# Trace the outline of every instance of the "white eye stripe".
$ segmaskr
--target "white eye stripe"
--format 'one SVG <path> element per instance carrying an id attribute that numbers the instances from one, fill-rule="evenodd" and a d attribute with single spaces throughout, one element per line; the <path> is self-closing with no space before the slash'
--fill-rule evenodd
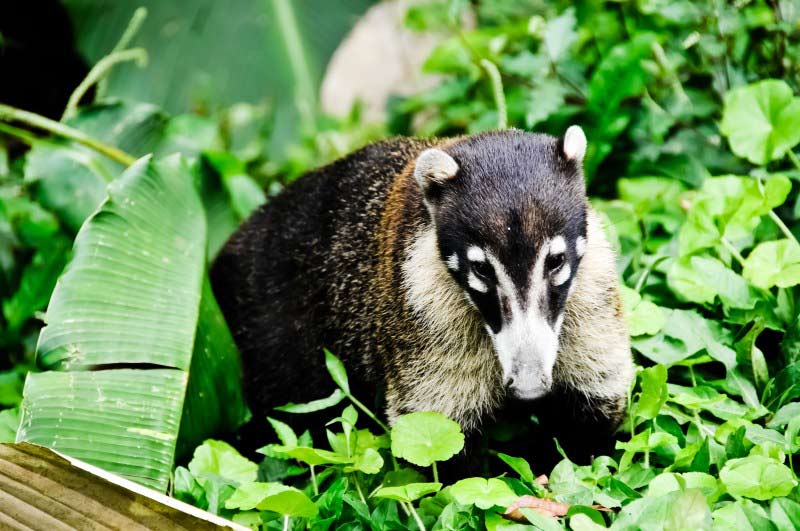
<path id="1" fill-rule="evenodd" d="M 480 247 L 474 246 L 470 246 L 467 251 L 467 256 L 468 260 L 475 262 L 485 262 L 486 258 L 485 252 Z"/>
<path id="2" fill-rule="evenodd" d="M 550 241 L 549 246 L 549 255 L 557 255 L 566 252 L 566 242 L 563 236 L 557 235 Z"/>
<path id="3" fill-rule="evenodd" d="M 558 286 L 562 284 L 568 280 L 571 273 L 571 269 L 569 264 L 565 263 L 557 272 L 553 277 L 552 280 L 553 285 Z"/>
<path id="4" fill-rule="evenodd" d="M 453 253 L 452 255 L 447 258 L 446 264 L 449 269 L 455 271 L 459 270 L 459 259 L 457 253 Z"/>
<path id="5" fill-rule="evenodd" d="M 477 276 L 471 271 L 468 276 L 468 285 L 474 290 L 485 294 L 488 290 L 488 286 L 484 282 L 477 278 Z"/>

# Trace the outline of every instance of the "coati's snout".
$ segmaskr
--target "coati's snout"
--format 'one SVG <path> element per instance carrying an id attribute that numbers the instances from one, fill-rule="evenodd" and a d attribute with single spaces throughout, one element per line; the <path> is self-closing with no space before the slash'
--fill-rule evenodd
<path id="1" fill-rule="evenodd" d="M 440 257 L 469 302 L 480 312 L 501 368 L 506 387 L 513 397 L 530 401 L 550 392 L 559 348 L 559 335 L 571 286 L 586 246 L 586 198 L 581 165 L 586 150 L 586 137 L 578 126 L 568 128 L 563 139 L 517 131 L 479 135 L 456 141 L 442 148 L 429 149 L 420 154 L 415 163 L 414 174 L 435 227 Z"/>

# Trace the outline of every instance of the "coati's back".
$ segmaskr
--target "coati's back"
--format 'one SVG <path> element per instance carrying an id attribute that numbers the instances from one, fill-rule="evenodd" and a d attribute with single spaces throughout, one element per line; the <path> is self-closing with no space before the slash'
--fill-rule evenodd
<path id="1" fill-rule="evenodd" d="M 212 266 L 211 279 L 215 294 L 242 354 L 245 376 L 245 391 L 256 418 L 263 419 L 272 407 L 291 401 L 300 402 L 320 398 L 334 388 L 324 364 L 323 346 L 334 350 L 361 379 L 368 376 L 362 364 L 350 354 L 367 348 L 355 342 L 368 342 L 371 336 L 358 334 L 353 328 L 370 310 L 365 292 L 378 264 L 377 231 L 388 194 L 395 180 L 414 157 L 428 145 L 423 141 L 399 138 L 369 145 L 329 165 L 304 175 L 256 211 L 227 243 Z"/>

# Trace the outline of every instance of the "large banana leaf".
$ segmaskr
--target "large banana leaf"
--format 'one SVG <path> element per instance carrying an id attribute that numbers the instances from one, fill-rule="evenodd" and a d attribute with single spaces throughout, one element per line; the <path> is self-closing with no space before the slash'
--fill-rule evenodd
<path id="1" fill-rule="evenodd" d="M 239 385 L 240 369 L 238 354 L 206 280 L 206 220 L 189 168 L 176 155 L 158 163 L 150 158 L 140 159 L 109 186 L 109 197 L 97 213 L 84 224 L 75 240 L 74 257 L 54 290 L 36 352 L 39 364 L 53 371 L 29 375 L 26 383 L 17 440 L 45 445 L 161 491 L 166 489 L 179 438 L 184 449 L 212 433 L 237 427 L 248 416 Z"/>

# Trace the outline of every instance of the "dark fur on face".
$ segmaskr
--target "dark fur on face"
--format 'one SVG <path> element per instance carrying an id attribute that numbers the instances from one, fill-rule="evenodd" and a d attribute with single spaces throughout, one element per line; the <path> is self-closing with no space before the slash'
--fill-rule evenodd
<path id="1" fill-rule="evenodd" d="M 441 257 L 445 262 L 455 253 L 458 257 L 459 269 L 450 271 L 482 313 L 486 322 L 495 333 L 501 328 L 504 315 L 508 316 L 508 301 L 495 290 L 496 273 L 488 263 L 469 261 L 466 250 L 474 246 L 489 250 L 504 267 L 519 293 L 527 293 L 535 259 L 543 243 L 560 234 L 566 240 L 566 248 L 562 257 L 550 256 L 545 264 L 545 270 L 554 270 L 567 264 L 571 271 L 570 278 L 560 285 L 551 287 L 548 299 L 549 320 L 552 325 L 562 312 L 571 280 L 577 271 L 580 260 L 575 244 L 578 238 L 586 238 L 586 202 L 584 182 L 580 164 L 564 156 L 560 140 L 550 136 L 513 131 L 488 133 L 460 140 L 444 149 L 458 164 L 459 169 L 455 177 L 441 184 L 434 184 L 426 191 L 436 225 Z M 471 271 L 489 288 L 485 293 L 469 286 L 468 278 Z"/>

